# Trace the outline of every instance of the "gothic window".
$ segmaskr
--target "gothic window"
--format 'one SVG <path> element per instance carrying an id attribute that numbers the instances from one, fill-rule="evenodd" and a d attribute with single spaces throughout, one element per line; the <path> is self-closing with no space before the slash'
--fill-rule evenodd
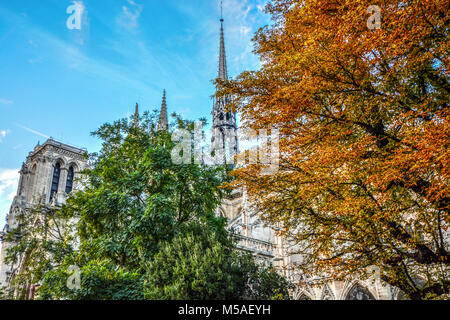
<path id="1" fill-rule="evenodd" d="M 298 300 L 312 300 L 310 297 L 303 293 L 302 293 L 299 298 Z"/>
<path id="2" fill-rule="evenodd" d="M 224 116 L 222 112 L 220 112 L 219 116 L 219 120 L 223 120 L 224 118 Z"/>
<path id="3" fill-rule="evenodd" d="M 73 166 L 71 166 L 68 171 L 67 179 L 66 184 L 66 188 L 65 192 L 68 193 L 72 192 L 73 188 L 74 174 L 74 170 Z"/>
<path id="4" fill-rule="evenodd" d="M 322 293 L 321 300 L 335 300 L 335 299 L 329 287 L 327 286 L 329 285 L 325 285 L 325 286 Z"/>
<path id="5" fill-rule="evenodd" d="M 52 201 L 54 196 L 58 191 L 59 182 L 60 176 L 60 172 L 61 170 L 60 165 L 58 162 L 55 166 L 53 174 L 51 189 L 50 198 L 50 202 Z"/>
<path id="6" fill-rule="evenodd" d="M 230 118 L 230 114 L 228 111 L 226 114 L 226 119 L 227 121 L 230 120 L 231 116 Z"/>
<path id="7" fill-rule="evenodd" d="M 347 295 L 346 300 L 376 300 L 370 292 L 365 288 L 358 284 L 354 285 Z"/>

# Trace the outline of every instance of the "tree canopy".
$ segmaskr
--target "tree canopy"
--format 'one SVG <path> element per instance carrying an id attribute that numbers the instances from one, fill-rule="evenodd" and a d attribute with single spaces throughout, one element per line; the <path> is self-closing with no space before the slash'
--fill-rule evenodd
<path id="1" fill-rule="evenodd" d="M 305 0 L 274 0 L 267 7 L 267 13 L 272 16 L 272 23 L 258 31 L 254 38 L 255 52 L 261 59 L 262 67 L 256 71 L 246 71 L 236 79 L 227 83 L 219 81 L 223 88 L 218 95 L 227 94 L 233 99 L 232 107 L 240 111 L 244 127 L 256 130 L 276 128 L 280 130 L 280 171 L 273 175 L 260 175 L 260 165 L 248 165 L 236 170 L 237 183 L 245 185 L 251 198 L 258 206 L 267 222 L 280 226 L 280 233 L 292 240 L 303 259 L 298 267 L 307 274 L 324 274 L 333 279 L 341 279 L 357 274 L 364 277 L 369 266 L 379 266 L 382 280 L 401 289 L 410 298 L 442 297 L 449 293 L 449 158 L 450 115 L 448 105 L 449 90 L 448 69 L 449 2 L 442 0 L 425 1 Z M 379 28 L 367 28 L 372 13 L 367 10 L 377 4 L 381 17 Z"/>
<path id="2" fill-rule="evenodd" d="M 215 211 L 228 189 L 220 187 L 230 179 L 226 167 L 191 164 L 173 164 L 170 154 L 176 143 L 172 141 L 171 132 L 156 130 L 155 117 L 146 113 L 143 117 L 132 121 L 125 119 L 104 125 L 92 134 L 103 141 L 101 152 L 90 155 L 88 168 L 82 174 L 82 190 L 73 193 L 62 208 L 37 207 L 33 209 L 37 219 L 30 219 L 30 213 L 24 214 L 18 228 L 10 233 L 10 240 L 16 244 L 9 249 L 9 259 L 26 261 L 25 266 L 15 277 L 14 288 L 23 292 L 28 284 L 40 284 L 36 297 L 43 299 L 92 299 L 99 300 L 182 299 L 244 299 L 251 294 L 259 298 L 289 298 L 287 282 L 268 268 L 258 264 L 251 255 L 236 252 L 233 239 L 226 229 L 226 219 L 215 215 Z M 178 117 L 172 127 L 193 131 L 195 125 Z M 261 274 L 266 280 L 255 280 L 256 275 Z M 16 293 L 16 297 L 23 298 L 24 294 Z"/>

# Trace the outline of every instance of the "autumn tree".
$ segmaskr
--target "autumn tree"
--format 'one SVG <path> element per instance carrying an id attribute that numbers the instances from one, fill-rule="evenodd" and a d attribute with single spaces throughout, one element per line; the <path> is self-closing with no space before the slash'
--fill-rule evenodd
<path id="1" fill-rule="evenodd" d="M 265 8 L 273 20 L 270 25 L 260 29 L 254 37 L 255 53 L 260 57 L 262 66 L 259 70 L 245 72 L 229 83 L 224 83 L 220 94 L 229 94 L 233 100 L 232 106 L 241 112 L 244 127 L 255 130 L 276 128 L 280 130 L 280 170 L 275 175 L 260 175 L 261 165 L 247 165 L 235 171 L 238 181 L 245 186 L 267 222 L 278 225 L 280 233 L 296 243 L 296 250 L 303 258 L 298 267 L 305 273 L 323 274 L 332 279 L 342 279 L 354 274 L 366 278 L 368 266 L 379 266 L 381 280 L 401 289 L 411 299 L 447 298 L 450 290 L 449 219 L 449 160 L 450 112 L 448 107 L 449 83 L 448 79 L 449 49 L 449 2 L 444 0 L 386 1 L 342 0 L 274 0 Z"/>

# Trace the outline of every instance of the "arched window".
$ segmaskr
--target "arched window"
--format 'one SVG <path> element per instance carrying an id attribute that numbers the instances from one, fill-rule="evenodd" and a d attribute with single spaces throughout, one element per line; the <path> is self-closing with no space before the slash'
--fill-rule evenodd
<path id="1" fill-rule="evenodd" d="M 52 201 L 54 196 L 58 191 L 59 182 L 60 176 L 60 172 L 61 170 L 60 165 L 58 162 L 55 166 L 53 174 L 51 189 L 50 198 L 50 202 Z"/>
<path id="2" fill-rule="evenodd" d="M 299 296 L 298 300 L 312 300 L 310 297 L 303 293 Z"/>
<path id="3" fill-rule="evenodd" d="M 370 292 L 365 288 L 358 284 L 354 285 L 347 295 L 346 300 L 376 300 Z"/>
<path id="4" fill-rule="evenodd" d="M 71 166 L 68 171 L 67 179 L 66 183 L 66 187 L 65 192 L 68 193 L 72 192 L 73 188 L 74 174 L 74 170 L 73 166 Z"/>

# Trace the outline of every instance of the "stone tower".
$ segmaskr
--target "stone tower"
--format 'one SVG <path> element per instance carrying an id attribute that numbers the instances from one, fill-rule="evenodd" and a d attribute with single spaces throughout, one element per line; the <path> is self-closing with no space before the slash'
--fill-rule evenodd
<path id="1" fill-rule="evenodd" d="M 219 160 L 221 164 L 227 163 L 232 165 L 234 157 L 238 152 L 237 132 L 236 113 L 231 111 L 227 107 L 229 103 L 229 98 L 225 96 L 223 97 L 215 98 L 212 114 L 212 128 L 213 132 L 212 141 L 212 150 L 216 152 L 223 152 Z M 220 32 L 220 49 L 219 60 L 218 79 L 224 81 L 228 81 L 228 76 L 223 25 L 224 21 L 222 16 L 220 20 L 221 25 Z"/>
<path id="2" fill-rule="evenodd" d="M 39 204 L 45 207 L 58 207 L 65 203 L 69 193 L 81 187 L 77 178 L 80 176 L 80 172 L 85 169 L 87 165 L 86 150 L 82 149 L 58 142 L 50 138 L 43 145 L 37 144 L 33 151 L 29 153 L 20 171 L 20 178 L 17 193 L 13 201 L 6 219 L 6 224 L 1 234 L 3 240 L 8 232 L 17 227 L 17 217 L 19 213 L 24 212 L 35 207 Z M 21 265 L 8 265 L 4 263 L 4 258 L 6 253 L 6 249 L 11 245 L 5 241 L 2 241 L 2 249 L 0 257 L 0 287 L 4 286 L 8 288 L 10 282 Z"/>

